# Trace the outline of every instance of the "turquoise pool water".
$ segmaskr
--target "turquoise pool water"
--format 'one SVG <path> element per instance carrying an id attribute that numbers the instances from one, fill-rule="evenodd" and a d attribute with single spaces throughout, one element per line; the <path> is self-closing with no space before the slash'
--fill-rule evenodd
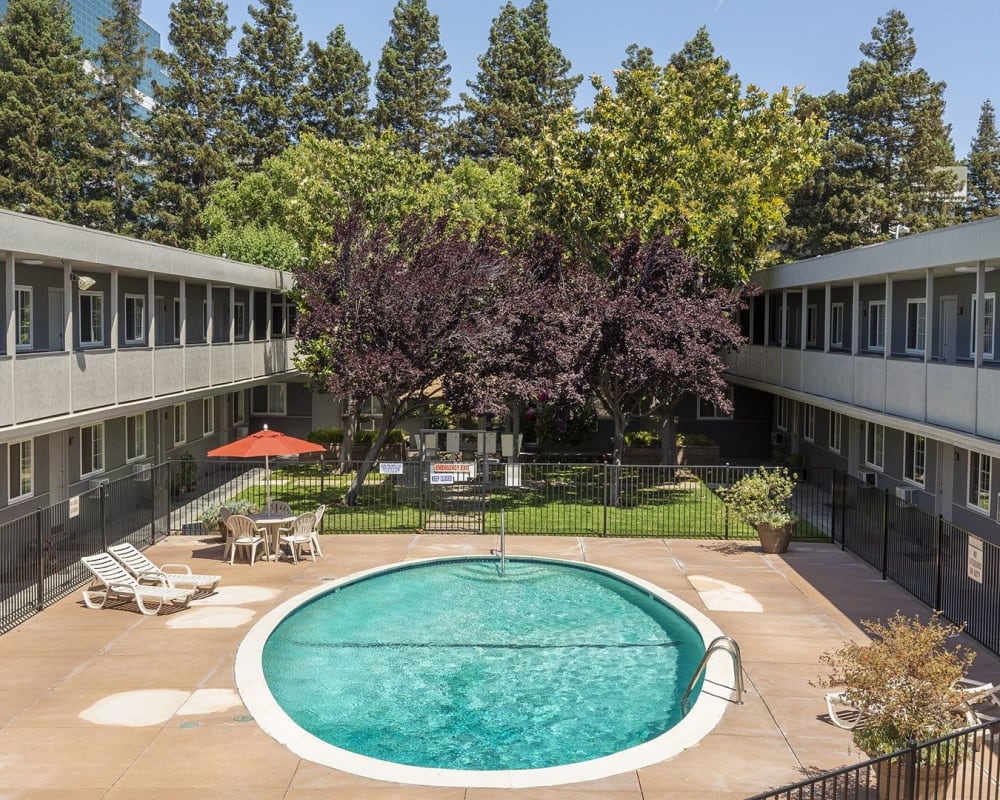
<path id="1" fill-rule="evenodd" d="M 275 700 L 297 725 L 327 743 L 369 757 L 406 765 L 460 770 L 519 770 L 565 765 L 609 755 L 654 739 L 681 720 L 679 700 L 704 651 L 701 636 L 688 620 L 661 601 L 610 575 L 562 563 L 508 559 L 503 577 L 495 560 L 434 562 L 375 575 L 316 597 L 284 618 L 267 638 L 262 657 L 264 678 Z"/>

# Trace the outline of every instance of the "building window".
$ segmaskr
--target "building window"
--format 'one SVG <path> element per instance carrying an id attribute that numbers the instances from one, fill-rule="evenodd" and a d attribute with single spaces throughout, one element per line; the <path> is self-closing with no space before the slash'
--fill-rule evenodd
<path id="1" fill-rule="evenodd" d="M 991 508 L 990 501 L 991 477 L 991 461 L 990 456 L 976 452 L 970 452 L 968 484 L 968 505 L 974 508 L 989 513 Z"/>
<path id="2" fill-rule="evenodd" d="M 885 347 L 885 301 L 871 301 L 868 305 L 868 349 L 873 350 L 884 351 Z"/>
<path id="3" fill-rule="evenodd" d="M 145 458 L 146 454 L 146 419 L 144 414 L 126 417 L 126 461 L 133 461 Z"/>
<path id="4" fill-rule="evenodd" d="M 234 335 L 236 340 L 240 340 L 245 339 L 247 334 L 246 319 L 246 304 L 237 301 L 234 305 L 234 327 L 235 331 Z"/>
<path id="5" fill-rule="evenodd" d="M 789 401 L 784 397 L 778 397 L 776 405 L 776 428 L 781 431 L 788 431 L 789 425 Z"/>
<path id="6" fill-rule="evenodd" d="M 8 444 L 8 498 L 10 502 L 26 499 L 33 495 L 33 443 L 31 439 Z"/>
<path id="7" fill-rule="evenodd" d="M 79 296 L 80 321 L 79 325 L 81 346 L 100 346 L 104 344 L 103 296 L 103 292 L 81 292 Z"/>
<path id="8" fill-rule="evenodd" d="M 32 349 L 33 345 L 32 323 L 33 313 L 33 291 L 31 287 L 16 286 L 14 292 L 14 299 L 16 334 L 16 349 L 25 350 Z"/>
<path id="9" fill-rule="evenodd" d="M 807 305 L 807 346 L 814 346 L 817 344 L 818 310 L 815 304 Z"/>
<path id="10" fill-rule="evenodd" d="M 828 443 L 829 449 L 839 453 L 841 449 L 842 423 L 842 414 L 831 412 L 829 413 L 828 436 Z"/>
<path id="11" fill-rule="evenodd" d="M 261 415 L 275 415 L 282 416 L 287 413 L 286 408 L 287 400 L 286 383 L 276 383 L 261 387 L 255 387 L 253 394 L 253 413 Z"/>
<path id="12" fill-rule="evenodd" d="M 925 353 L 926 327 L 926 298 L 908 299 L 907 308 L 906 352 L 920 354 Z"/>
<path id="13" fill-rule="evenodd" d="M 992 359 L 994 354 L 994 327 L 995 293 L 984 294 L 983 359 Z M 972 317 L 970 341 L 970 353 L 974 356 L 976 352 L 975 331 L 975 323 L 977 312 L 977 299 L 974 295 L 972 299 Z"/>
<path id="14" fill-rule="evenodd" d="M 714 403 L 699 397 L 697 400 L 697 409 L 696 414 L 698 420 L 729 420 L 733 419 L 733 410 L 727 412 L 723 410 Z M 733 390 L 730 385 L 726 390 L 729 402 L 730 409 L 733 409 Z"/>
<path id="15" fill-rule="evenodd" d="M 831 306 L 831 336 L 830 347 L 843 347 L 844 311 L 844 303 L 833 303 Z"/>
<path id="16" fill-rule="evenodd" d="M 173 308 L 174 312 L 173 319 L 173 340 L 176 344 L 180 342 L 181 328 L 181 302 L 180 298 L 175 298 L 173 302 Z"/>
<path id="17" fill-rule="evenodd" d="M 178 445 L 187 441 L 186 425 L 186 404 L 178 404 L 173 407 L 174 429 L 174 444 Z"/>
<path id="18" fill-rule="evenodd" d="M 875 424 L 870 422 L 865 422 L 865 463 L 880 470 L 882 470 L 884 463 L 884 438 L 885 430 L 884 426 Z"/>
<path id="19" fill-rule="evenodd" d="M 125 294 L 125 344 L 140 344 L 145 342 L 146 334 L 146 325 L 145 314 L 146 298 L 142 295 Z"/>
<path id="20" fill-rule="evenodd" d="M 815 414 L 816 410 L 815 406 L 809 405 L 804 405 L 803 437 L 810 442 L 814 441 L 815 437 Z"/>
<path id="21" fill-rule="evenodd" d="M 242 391 L 238 391 L 233 394 L 233 420 L 234 424 L 241 424 L 246 423 L 246 394 Z"/>
<path id="22" fill-rule="evenodd" d="M 215 398 L 203 398 L 203 435 L 208 435 L 214 433 L 215 429 Z"/>
<path id="23" fill-rule="evenodd" d="M 904 479 L 924 487 L 925 481 L 926 443 L 925 437 L 905 432 L 904 439 Z"/>
<path id="24" fill-rule="evenodd" d="M 81 479 L 104 471 L 104 423 L 99 423 L 94 425 L 82 427 L 80 431 L 81 453 Z"/>

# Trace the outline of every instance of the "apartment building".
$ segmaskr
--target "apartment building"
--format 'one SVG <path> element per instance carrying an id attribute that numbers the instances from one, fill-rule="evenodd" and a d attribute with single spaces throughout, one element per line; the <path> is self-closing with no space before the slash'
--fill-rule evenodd
<path id="1" fill-rule="evenodd" d="M 292 365 L 294 309 L 284 295 L 292 282 L 291 274 L 0 210 L 0 416 L 0 523 L 56 503 L 106 481 L 188 453 L 201 459 L 209 449 L 268 423 L 300 437 L 310 430 L 316 401 Z"/>
<path id="2" fill-rule="evenodd" d="M 786 453 L 799 453 L 805 466 L 834 466 L 870 484 L 893 491 L 898 500 L 942 517 L 989 540 L 1000 543 L 1000 349 L 997 345 L 997 293 L 1000 288 L 1000 221 L 997 217 L 788 264 L 756 273 L 754 280 L 761 288 L 744 322 L 750 343 L 734 356 L 727 376 L 738 392 L 762 392 L 772 397 L 772 442 Z"/>

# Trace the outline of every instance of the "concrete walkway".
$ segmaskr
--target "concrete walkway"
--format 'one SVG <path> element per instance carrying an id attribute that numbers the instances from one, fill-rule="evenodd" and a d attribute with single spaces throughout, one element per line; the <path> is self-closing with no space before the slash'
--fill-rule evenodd
<path id="1" fill-rule="evenodd" d="M 77 592 L 0 638 L 0 798 L 154 800 L 208 796 L 216 800 L 307 800 L 311 798 L 428 798 L 486 800 L 496 797 L 629 800 L 735 800 L 861 759 L 846 733 L 825 720 L 824 690 L 811 685 L 822 673 L 817 656 L 850 638 L 861 639 L 858 620 L 927 610 L 851 555 L 827 544 L 794 544 L 786 556 L 764 556 L 755 544 L 745 542 L 529 537 L 507 537 L 507 553 L 559 557 L 615 567 L 662 586 L 703 611 L 742 646 L 747 693 L 745 705 L 730 705 L 718 727 L 696 746 L 663 763 L 594 782 L 519 791 L 406 786 L 357 777 L 305 761 L 266 735 L 246 713 L 233 680 L 233 660 L 240 640 L 263 612 L 320 581 L 379 565 L 440 555 L 485 554 L 495 543 L 493 536 L 424 534 L 387 536 L 339 535 L 322 537 L 325 557 L 318 562 L 223 564 L 218 540 L 173 536 L 146 552 L 155 562 L 187 562 L 198 573 L 222 573 L 220 592 L 173 613 L 147 618 L 129 609 L 84 609 Z M 996 681 L 1000 676 L 998 659 L 980 653 L 971 676 Z"/>

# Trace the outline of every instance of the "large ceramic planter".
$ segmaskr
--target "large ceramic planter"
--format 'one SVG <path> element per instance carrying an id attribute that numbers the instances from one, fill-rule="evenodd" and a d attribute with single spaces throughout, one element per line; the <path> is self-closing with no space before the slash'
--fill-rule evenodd
<path id="1" fill-rule="evenodd" d="M 914 774 L 916 783 L 914 787 L 909 786 L 910 780 L 905 759 L 899 758 L 876 763 L 875 768 L 876 783 L 878 800 L 908 800 L 908 798 L 951 798 L 953 794 L 950 790 L 952 781 L 958 770 L 960 764 L 954 763 L 937 765 L 923 764 L 917 766 Z"/>
<path id="2" fill-rule="evenodd" d="M 794 527 L 794 523 L 788 523 L 784 525 L 761 524 L 756 527 L 763 552 L 771 554 L 781 554 L 786 553 Z"/>

